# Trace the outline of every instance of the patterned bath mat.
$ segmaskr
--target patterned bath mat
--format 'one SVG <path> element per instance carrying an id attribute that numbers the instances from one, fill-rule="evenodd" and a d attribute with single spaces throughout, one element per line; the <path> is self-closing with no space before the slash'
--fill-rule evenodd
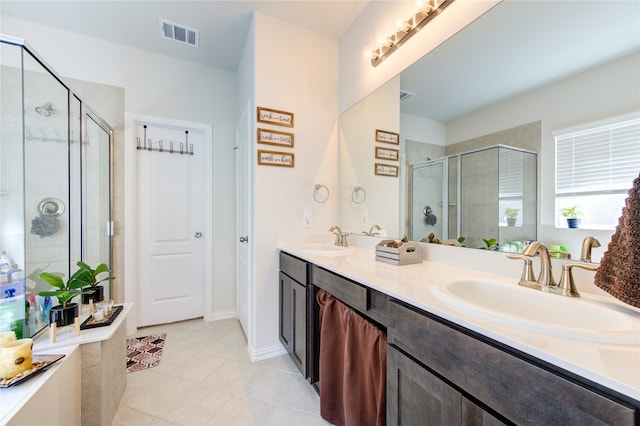
<path id="1" fill-rule="evenodd" d="M 132 372 L 139 371 L 159 365 L 163 351 L 166 336 L 166 332 L 162 334 L 131 338 L 127 339 L 127 371 Z"/>

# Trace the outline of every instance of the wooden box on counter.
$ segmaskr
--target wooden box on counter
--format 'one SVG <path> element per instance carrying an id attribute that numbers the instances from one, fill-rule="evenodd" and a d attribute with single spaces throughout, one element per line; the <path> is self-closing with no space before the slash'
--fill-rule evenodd
<path id="1" fill-rule="evenodd" d="M 396 242 L 393 240 L 384 240 L 376 245 L 376 253 L 375 260 L 378 261 L 395 265 L 403 265 L 421 263 L 423 258 L 422 248 L 417 242 L 405 242 L 399 247 L 391 247 L 388 245 Z"/>

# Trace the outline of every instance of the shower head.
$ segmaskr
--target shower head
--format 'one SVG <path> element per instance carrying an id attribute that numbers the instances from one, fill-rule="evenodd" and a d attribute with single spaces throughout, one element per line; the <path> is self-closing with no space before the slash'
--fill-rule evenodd
<path id="1" fill-rule="evenodd" d="M 37 113 L 43 116 L 47 117 L 51 115 L 55 109 L 55 105 L 50 102 L 48 102 L 44 104 L 44 105 L 36 107 L 35 110 Z"/>

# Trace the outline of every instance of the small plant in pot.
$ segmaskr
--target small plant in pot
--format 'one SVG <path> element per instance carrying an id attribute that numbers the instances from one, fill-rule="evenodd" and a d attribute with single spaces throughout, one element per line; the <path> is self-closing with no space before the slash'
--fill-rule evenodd
<path id="1" fill-rule="evenodd" d="M 45 296 L 56 297 L 60 305 L 55 306 L 50 309 L 49 319 L 50 323 L 55 323 L 59 328 L 73 323 L 75 319 L 79 314 L 78 304 L 69 302 L 74 298 L 79 295 L 94 291 L 84 291 L 81 289 L 90 283 L 91 277 L 90 272 L 79 268 L 66 282 L 62 278 L 61 274 L 45 272 L 40 273 L 40 278 L 56 289 L 51 291 L 40 291 L 39 296 Z"/>
<path id="2" fill-rule="evenodd" d="M 507 207 L 505 210 L 505 216 L 507 223 L 508 226 L 515 226 L 520 210 L 520 209 L 517 208 Z"/>
<path id="3" fill-rule="evenodd" d="M 111 271 L 108 266 L 104 263 L 99 264 L 94 270 L 87 264 L 79 260 L 77 263 L 79 270 L 83 270 L 88 272 L 90 277 L 89 285 L 82 290 L 85 291 L 93 290 L 93 293 L 86 293 L 82 295 L 82 304 L 88 304 L 92 299 L 94 303 L 100 302 L 104 300 L 104 289 L 101 283 L 115 279 L 115 277 L 109 275 Z M 108 276 L 100 278 L 97 276 L 106 273 Z"/>
<path id="4" fill-rule="evenodd" d="M 497 241 L 495 238 L 492 238 L 488 239 L 483 239 L 484 242 L 487 250 L 497 251 L 498 249 Z"/>
<path id="5" fill-rule="evenodd" d="M 579 205 L 574 205 L 560 209 L 561 215 L 566 218 L 567 222 L 568 228 L 578 228 L 581 219 L 579 219 L 583 216 L 582 207 Z"/>

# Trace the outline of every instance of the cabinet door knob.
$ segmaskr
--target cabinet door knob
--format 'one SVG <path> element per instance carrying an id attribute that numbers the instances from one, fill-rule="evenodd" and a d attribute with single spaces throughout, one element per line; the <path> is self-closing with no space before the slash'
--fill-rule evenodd
<path id="1" fill-rule="evenodd" d="M 195 232 L 194 236 L 196 237 L 194 238 L 200 238 L 202 237 L 202 233 L 200 232 Z"/>
<path id="2" fill-rule="evenodd" d="M 248 242 L 248 236 L 243 236 L 239 238 L 239 240 L 241 243 L 246 242 Z"/>

